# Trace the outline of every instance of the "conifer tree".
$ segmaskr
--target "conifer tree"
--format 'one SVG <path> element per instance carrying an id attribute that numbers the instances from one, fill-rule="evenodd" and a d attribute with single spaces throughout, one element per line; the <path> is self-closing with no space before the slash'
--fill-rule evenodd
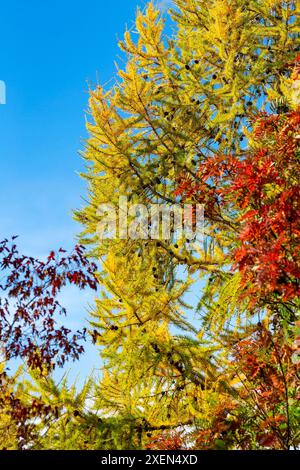
<path id="1" fill-rule="evenodd" d="M 136 423 L 134 445 L 142 446 L 151 433 L 166 428 L 174 429 L 197 423 L 208 410 L 212 397 L 236 393 L 226 374 L 225 334 L 231 336 L 230 327 L 233 321 L 241 336 L 247 335 L 254 313 L 248 297 L 240 299 L 241 275 L 230 271 L 232 259 L 227 255 L 235 246 L 240 226 L 240 209 L 232 204 L 220 204 L 220 191 L 226 189 L 227 179 L 199 178 L 199 167 L 204 167 L 213 156 L 231 155 L 232 166 L 246 158 L 253 119 L 258 113 L 269 109 L 271 101 L 279 113 L 287 99 L 283 83 L 291 76 L 288 64 L 293 61 L 299 49 L 299 2 L 244 0 L 177 0 L 171 13 L 173 31 L 168 37 L 164 31 L 164 19 L 151 2 L 143 13 L 138 11 L 136 22 L 136 36 L 128 31 L 120 45 L 126 56 L 126 68 L 119 70 L 113 87 L 106 89 L 99 86 L 90 93 L 90 119 L 88 129 L 90 134 L 84 154 L 89 195 L 88 205 L 76 213 L 76 218 L 85 225 L 80 241 L 90 245 L 90 254 L 103 264 L 98 280 L 103 287 L 103 294 L 92 313 L 91 332 L 94 341 L 100 346 L 104 365 L 103 378 L 97 389 L 99 406 L 108 417 L 112 414 L 123 422 L 126 416 Z M 120 196 L 127 196 L 130 202 L 143 204 L 160 203 L 171 205 L 182 201 L 203 203 L 205 207 L 205 243 L 190 250 L 190 239 L 166 240 L 98 239 L 97 226 L 101 220 L 99 205 L 110 204 L 117 209 Z M 201 278 L 204 294 L 194 318 L 185 301 L 185 294 Z"/>

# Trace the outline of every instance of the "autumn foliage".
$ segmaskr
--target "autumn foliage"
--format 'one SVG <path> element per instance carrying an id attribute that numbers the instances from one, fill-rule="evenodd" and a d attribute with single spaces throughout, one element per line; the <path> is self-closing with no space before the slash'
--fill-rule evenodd
<path id="1" fill-rule="evenodd" d="M 74 285 L 82 289 L 86 287 L 96 290 L 97 284 L 95 276 L 96 265 L 88 261 L 84 256 L 84 248 L 76 246 L 73 253 L 68 254 L 61 248 L 58 256 L 52 251 L 45 262 L 19 254 L 13 236 L 13 242 L 5 240 L 0 243 L 0 270 L 2 274 L 0 288 L 5 295 L 1 300 L 0 315 L 1 319 L 0 330 L 0 342 L 2 346 L 2 355 L 5 362 L 15 357 L 25 360 L 29 367 L 44 369 L 44 367 L 52 369 L 57 365 L 62 366 L 68 358 L 77 359 L 84 350 L 82 343 L 85 337 L 85 331 L 72 334 L 69 329 L 57 323 L 57 317 L 66 314 L 58 299 L 58 295 L 65 285 Z"/>
<path id="2" fill-rule="evenodd" d="M 186 200 L 191 198 L 205 204 L 207 216 L 213 221 L 218 215 L 219 208 L 226 209 L 237 215 L 236 220 L 239 245 L 232 250 L 232 269 L 238 268 L 242 275 L 243 284 L 247 287 L 247 294 L 251 296 L 254 302 L 270 300 L 270 296 L 275 295 L 279 299 L 286 301 L 299 296 L 300 290 L 300 262 L 299 241 L 300 233 L 300 186 L 299 182 L 300 166 L 299 158 L 300 144 L 300 108 L 274 114 L 265 112 L 257 114 L 250 122 L 253 128 L 251 136 L 252 148 L 241 160 L 234 154 L 222 155 L 217 154 L 207 159 L 198 169 L 196 179 L 184 174 L 180 177 L 176 195 L 181 195 Z"/>
<path id="3" fill-rule="evenodd" d="M 254 124 L 254 137 L 260 144 L 260 148 L 251 154 L 243 161 L 236 164 L 233 171 L 233 178 L 229 190 L 233 201 L 243 212 L 240 235 L 241 245 L 234 253 L 235 261 L 243 275 L 244 281 L 250 285 L 249 294 L 267 296 L 273 293 L 285 301 L 300 295 L 300 256 L 299 252 L 300 230 L 300 186 L 299 181 L 300 165 L 299 161 L 300 137 L 300 108 L 285 114 L 267 115 L 257 118 Z"/>
<path id="4" fill-rule="evenodd" d="M 10 431 L 0 443 L 1 448 L 59 449 L 260 450 L 299 450 L 300 278 L 300 57 L 300 3 L 295 1 L 253 0 L 174 0 L 174 9 L 170 14 L 174 29 L 165 28 L 165 18 L 151 1 L 144 12 L 138 11 L 134 32 L 127 31 L 120 45 L 126 61 L 111 88 L 98 86 L 90 91 L 87 141 L 84 152 L 88 198 L 85 206 L 75 211 L 75 218 L 83 227 L 79 246 L 70 254 L 53 252 L 43 261 L 19 254 L 14 240 L 0 242 L 0 341 L 4 363 L 0 375 L 0 426 Z M 104 217 L 99 207 L 110 205 L 120 220 L 119 203 L 123 199 L 146 209 L 158 204 L 169 208 L 186 203 L 204 205 L 203 240 L 191 244 L 191 238 L 171 230 L 169 239 L 100 237 L 98 228 Z M 97 298 L 90 308 L 88 324 L 75 333 L 60 323 L 65 311 L 59 300 L 63 287 L 70 285 L 94 290 Z M 80 390 L 77 384 L 70 385 L 66 376 L 57 384 L 52 371 L 83 354 L 85 339 L 99 348 L 101 376 L 89 376 Z M 10 360 L 22 360 L 22 373 L 29 374 L 29 380 L 9 372 Z M 81 245 L 89 246 L 88 256 Z"/>
<path id="5" fill-rule="evenodd" d="M 31 371 L 43 375 L 49 374 L 57 366 L 61 367 L 70 359 L 77 360 L 84 351 L 84 342 L 86 338 L 86 329 L 73 333 L 59 322 L 59 316 L 65 316 L 66 312 L 58 298 L 62 288 L 68 285 L 74 285 L 81 289 L 89 288 L 96 291 L 97 283 L 95 275 L 96 265 L 88 261 L 84 255 L 84 248 L 78 245 L 70 255 L 61 248 L 57 254 L 52 250 L 45 262 L 20 254 L 16 244 L 17 236 L 0 242 L 0 270 L 1 274 L 0 329 L 1 358 L 0 371 L 0 415 L 4 419 L 5 428 L 1 432 L 11 437 L 5 440 L 1 448 L 21 448 L 36 437 L 35 430 L 35 420 L 46 420 L 57 417 L 59 407 L 46 404 L 36 396 L 28 396 L 26 400 L 20 390 L 20 384 L 15 377 L 9 375 L 6 366 L 13 359 L 22 360 Z"/>

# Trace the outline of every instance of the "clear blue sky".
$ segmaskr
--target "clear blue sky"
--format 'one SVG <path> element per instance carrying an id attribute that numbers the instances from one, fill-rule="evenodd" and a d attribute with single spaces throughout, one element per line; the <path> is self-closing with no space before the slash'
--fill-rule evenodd
<path id="1" fill-rule="evenodd" d="M 81 204 L 80 196 L 85 194 L 84 185 L 76 174 L 82 167 L 78 151 L 81 147 L 81 139 L 85 137 L 84 112 L 87 107 L 87 82 L 94 84 L 99 76 L 100 82 L 104 83 L 111 78 L 114 72 L 114 61 L 118 55 L 117 38 L 122 38 L 126 25 L 131 26 L 138 4 L 143 5 L 143 0 L 101 0 L 77 1 L 63 0 L 43 1 L 31 0 L 25 1 L 13 1 L 1 3 L 2 24 L 0 32 L 1 48 L 0 79 L 7 83 L 7 104 L 0 106 L 0 148 L 1 164 L 0 181 L 1 233 L 7 235 L 14 233 L 20 234 L 22 246 L 34 254 L 39 255 L 60 244 L 70 244 L 73 232 L 78 230 L 71 221 L 71 210 Z"/>
<path id="2" fill-rule="evenodd" d="M 85 185 L 76 174 L 83 169 L 78 152 L 82 147 L 82 140 L 85 136 L 84 112 L 87 108 L 87 83 L 106 82 L 112 77 L 115 70 L 114 62 L 119 54 L 117 40 L 122 38 L 127 25 L 131 28 L 137 7 L 145 4 L 144 0 L 88 0 L 12 1 L 1 3 L 1 27 L 0 32 L 1 48 L 0 79 L 5 81 L 7 89 L 7 105 L 0 105 L 0 147 L 1 169 L 0 174 L 1 238 L 15 234 L 20 235 L 19 243 L 24 253 L 42 257 L 51 250 L 60 246 L 71 247 L 80 228 L 72 219 L 72 210 L 82 204 L 81 198 L 86 192 Z M 82 326 L 86 312 L 88 296 L 69 290 L 64 293 L 64 301 L 69 312 L 68 324 L 75 327 Z M 76 368 L 84 372 L 99 360 L 95 359 L 96 352 L 90 347 L 85 357 Z"/>

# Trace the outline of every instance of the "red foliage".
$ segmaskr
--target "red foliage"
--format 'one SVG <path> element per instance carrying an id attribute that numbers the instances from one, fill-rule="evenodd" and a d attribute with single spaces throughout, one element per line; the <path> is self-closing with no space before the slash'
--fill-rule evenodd
<path id="1" fill-rule="evenodd" d="M 244 282 L 249 286 L 248 293 L 266 296 L 274 292 L 285 300 L 298 296 L 300 292 L 300 187 L 299 181 L 300 167 L 299 157 L 300 127 L 300 108 L 285 115 L 265 116 L 255 121 L 254 134 L 257 139 L 262 141 L 262 148 L 251 154 L 243 161 L 235 161 L 232 180 L 227 195 L 244 214 L 241 220 L 241 227 L 239 235 L 240 246 L 234 253 L 235 264 L 243 275 Z"/>
<path id="2" fill-rule="evenodd" d="M 297 414 L 292 409 L 291 404 L 299 399 L 299 384 L 298 380 L 299 366 L 293 362 L 294 347 L 289 346 L 281 333 L 273 334 L 260 325 L 257 330 L 249 337 L 236 343 L 231 352 L 233 358 L 232 365 L 239 382 L 238 390 L 240 399 L 228 396 L 219 403 L 212 412 L 213 417 L 210 426 L 196 433 L 195 448 L 203 450 L 218 449 L 241 449 L 246 450 L 258 448 L 287 449 L 299 446 Z"/>
<path id="3" fill-rule="evenodd" d="M 0 300 L 0 341 L 3 357 L 6 361 L 13 358 L 24 359 L 31 368 L 48 369 L 53 369 L 55 365 L 62 366 L 68 358 L 77 359 L 84 350 L 81 341 L 85 339 L 85 329 L 72 334 L 68 328 L 57 325 L 56 315 L 65 315 L 65 310 L 61 305 L 57 297 L 63 287 L 67 285 L 75 285 L 82 289 L 86 287 L 96 290 L 97 284 L 95 275 L 96 265 L 88 261 L 84 254 L 84 247 L 76 246 L 73 252 L 67 255 L 64 250 L 60 249 L 58 256 L 52 251 L 45 262 L 19 254 L 13 236 L 13 241 L 4 240 L 0 244 L 0 271 L 2 275 L 0 285 L 0 289 L 4 294 Z"/>
<path id="4" fill-rule="evenodd" d="M 253 302 L 261 298 L 265 299 L 275 294 L 285 301 L 298 296 L 300 292 L 300 186 L 299 180 L 300 168 L 299 154 L 300 147 L 300 109 L 283 114 L 273 115 L 261 112 L 254 122 L 253 138 L 259 145 L 258 150 L 252 151 L 243 159 L 230 155 L 215 155 L 209 158 L 198 167 L 197 181 L 186 175 L 181 175 L 176 193 L 185 199 L 193 199 L 205 205 L 205 217 L 213 222 L 218 221 L 221 227 L 226 228 L 226 222 L 222 214 L 225 213 L 227 220 L 232 216 L 237 231 L 236 248 L 232 253 L 233 269 L 238 268 L 242 274 L 243 281 L 248 294 L 252 295 Z"/>
<path id="5" fill-rule="evenodd" d="M 185 440 L 182 432 L 173 431 L 170 433 L 164 433 L 152 438 L 147 445 L 146 448 L 150 450 L 180 450 L 185 449 Z"/>
<path id="6" fill-rule="evenodd" d="M 14 358 L 23 359 L 30 368 L 48 372 L 54 369 L 56 365 L 61 366 L 69 359 L 77 360 L 84 349 L 82 343 L 86 333 L 85 329 L 72 334 L 68 328 L 57 325 L 56 316 L 66 314 L 57 297 L 63 287 L 67 285 L 75 285 L 82 289 L 87 287 L 97 290 L 97 281 L 95 276 L 96 268 L 95 263 L 90 263 L 84 255 L 84 247 L 76 246 L 71 254 L 66 254 L 65 250 L 60 249 L 58 255 L 52 250 L 45 262 L 19 254 L 13 237 L 11 242 L 5 239 L 0 244 L 0 270 L 1 274 L 0 287 L 2 294 L 0 301 L 0 339 L 2 360 L 7 361 Z M 13 377 L 9 377 L 5 371 L 0 374 L 0 411 L 9 414 L 11 420 L 15 425 L 17 443 L 20 449 L 26 448 L 34 437 L 35 427 L 34 420 L 58 418 L 59 410 L 56 406 L 45 405 L 37 398 L 31 397 L 25 402 L 19 398 L 17 387 Z"/>

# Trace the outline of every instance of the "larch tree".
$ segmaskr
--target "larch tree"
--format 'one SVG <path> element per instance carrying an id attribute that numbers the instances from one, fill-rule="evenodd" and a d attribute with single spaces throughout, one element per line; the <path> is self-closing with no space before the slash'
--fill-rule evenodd
<path id="1" fill-rule="evenodd" d="M 224 162 L 228 160 L 238 176 L 246 164 L 252 139 L 255 119 L 273 106 L 276 115 L 291 109 L 287 92 L 291 84 L 291 66 L 299 49 L 299 1 L 239 0 L 176 0 L 171 14 L 172 24 L 166 29 L 161 13 L 151 2 L 144 12 L 138 12 L 134 31 L 127 31 L 120 45 L 126 57 L 126 66 L 118 71 L 114 85 L 109 89 L 99 86 L 90 91 L 90 117 L 87 127 L 90 135 L 83 155 L 86 165 L 85 179 L 88 185 L 88 205 L 76 213 L 76 219 L 84 225 L 80 242 L 89 245 L 89 254 L 102 264 L 97 277 L 103 289 L 91 314 L 90 335 L 99 348 L 104 365 L 101 381 L 95 384 L 93 403 L 94 417 L 90 417 L 91 409 L 81 415 L 83 430 L 88 425 L 98 436 L 92 448 L 142 448 L 162 441 L 162 433 L 177 437 L 176 445 L 183 446 L 189 441 L 199 448 L 246 448 L 267 447 L 286 448 L 291 442 L 292 417 L 287 430 L 267 441 L 260 425 L 255 436 L 242 433 L 242 427 L 252 419 L 251 412 L 243 410 L 239 400 L 250 398 L 241 394 L 241 378 L 237 376 L 230 361 L 233 346 L 243 341 L 260 342 L 252 337 L 258 322 L 268 330 L 268 305 L 263 302 L 255 303 L 245 291 L 245 282 L 255 283 L 254 274 L 245 280 L 246 270 L 237 270 L 242 254 L 233 256 L 241 247 L 240 235 L 245 207 L 238 202 L 244 198 L 241 188 L 230 181 Z M 203 204 L 205 209 L 204 243 L 196 245 L 185 237 L 154 240 L 144 233 L 137 240 L 119 231 L 114 238 L 99 237 L 99 226 L 110 211 L 116 215 L 117 226 L 127 210 L 125 204 L 118 213 L 120 198 L 126 198 L 129 204 L 164 204 L 170 207 L 185 202 Z M 238 409 L 247 419 L 224 424 L 222 431 L 210 420 L 221 412 L 216 405 L 228 403 L 228 414 Z M 187 298 L 191 289 L 199 289 L 199 279 L 203 293 L 199 305 L 189 305 Z M 268 352 L 275 371 L 283 364 Z M 241 363 L 241 374 L 247 374 L 249 364 Z M 227 428 L 235 436 L 230 440 L 223 437 Z M 277 190 L 269 181 L 271 193 Z M 283 298 L 283 310 L 289 308 Z M 232 184 L 232 199 L 228 196 Z"/>

